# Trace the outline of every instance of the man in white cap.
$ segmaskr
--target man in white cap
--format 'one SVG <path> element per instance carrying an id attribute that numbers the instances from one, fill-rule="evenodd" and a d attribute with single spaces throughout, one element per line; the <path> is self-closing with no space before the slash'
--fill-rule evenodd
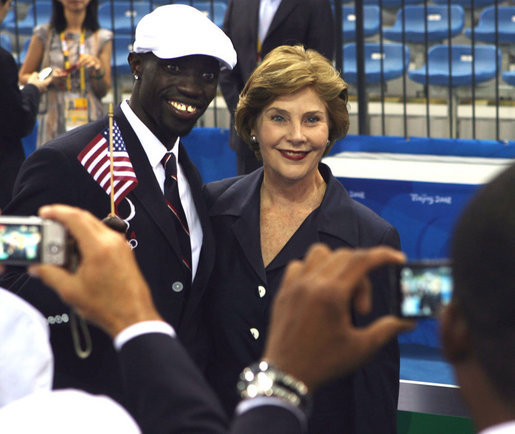
<path id="1" fill-rule="evenodd" d="M 207 214 L 201 196 L 201 177 L 180 142 L 180 137 L 187 135 L 215 96 L 220 68 L 232 68 L 236 62 L 236 54 L 230 41 L 221 30 L 198 10 L 184 5 L 165 5 L 144 16 L 137 26 L 133 51 L 128 58 L 135 81 L 131 97 L 115 109 L 111 129 L 108 117 L 85 126 L 77 128 L 50 142 L 33 154 L 23 165 L 15 185 L 13 200 L 5 210 L 6 215 L 33 215 L 43 204 L 62 203 L 86 209 L 99 218 L 105 218 L 111 210 L 126 223 L 126 234 L 141 269 L 151 289 L 154 302 L 164 320 L 171 324 L 188 352 L 201 368 L 208 347 L 202 320 L 203 295 L 213 263 L 214 247 Z M 94 393 L 107 394 L 124 403 L 119 372 L 111 340 L 99 329 L 83 322 L 43 284 L 18 270 L 9 270 L 3 279 L 3 285 L 16 292 L 40 310 L 49 321 L 55 361 L 54 388 L 75 387 Z M 110 150 L 111 137 L 113 148 L 111 165 Z"/>

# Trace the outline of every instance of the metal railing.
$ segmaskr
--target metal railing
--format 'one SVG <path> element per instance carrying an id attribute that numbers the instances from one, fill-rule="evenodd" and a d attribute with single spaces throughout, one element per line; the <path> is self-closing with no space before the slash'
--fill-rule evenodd
<path id="1" fill-rule="evenodd" d="M 350 84 L 351 132 L 361 134 L 436 137 L 462 137 L 503 141 L 512 139 L 515 135 L 515 26 L 515 3 L 492 0 L 395 0 L 364 0 L 352 2 L 333 1 L 336 49 L 334 62 L 336 67 Z M 45 22 L 50 18 L 37 13 L 47 0 L 14 0 L 12 9 L 0 29 L 4 43 L 8 40 L 12 52 L 21 63 L 31 35 L 21 23 L 32 18 L 33 25 Z M 103 27 L 114 29 L 115 38 L 123 33 L 133 37 L 139 16 L 136 10 L 144 4 L 149 11 L 157 6 L 168 3 L 183 3 L 198 6 L 200 0 L 126 0 L 125 20 L 130 22 L 120 32 L 119 21 L 112 12 L 120 0 L 99 0 L 99 8 L 110 7 L 109 21 L 102 15 Z M 213 103 L 203 125 L 227 127 L 228 123 L 227 109 L 220 93 Z M 130 88 L 130 77 L 117 71 L 117 64 L 113 62 L 113 90 L 109 97 L 117 103 Z M 391 79 L 391 59 L 388 51 L 393 44 L 400 44 L 402 57 L 394 61 L 399 74 Z M 215 19 L 215 4 L 226 0 L 202 0 L 202 6 L 206 14 Z M 482 47 L 492 47 L 495 53 L 492 61 L 483 64 L 480 58 Z M 425 18 L 417 25 L 419 36 L 414 36 L 412 20 L 415 13 Z M 456 11 L 464 10 L 462 28 L 455 29 Z M 438 44 L 448 50 L 436 60 L 431 57 Z M 369 16 L 378 9 L 377 24 L 370 24 Z M 350 70 L 355 67 L 356 82 L 350 82 Z M 355 57 L 349 58 L 350 44 L 355 44 Z M 118 56 L 116 50 L 125 49 L 113 44 L 113 60 Z M 444 12 L 432 13 L 436 5 Z M 394 27 L 399 31 L 396 37 L 392 36 Z M 484 66 L 489 66 L 487 75 L 482 71 Z M 375 67 L 376 78 L 370 78 Z M 440 24 L 439 34 L 433 30 Z M 440 78 L 433 72 L 439 68 Z M 444 18 L 446 28 L 440 29 Z M 468 64 L 468 78 L 464 78 L 466 70 Z M 490 25 L 490 32 L 483 30 Z M 354 33 L 348 31 L 354 25 Z"/>

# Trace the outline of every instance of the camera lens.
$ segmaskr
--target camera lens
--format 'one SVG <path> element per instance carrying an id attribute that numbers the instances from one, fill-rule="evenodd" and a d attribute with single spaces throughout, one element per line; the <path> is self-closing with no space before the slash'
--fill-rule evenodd
<path id="1" fill-rule="evenodd" d="M 48 249 L 51 254 L 58 254 L 61 250 L 61 246 L 55 243 L 51 243 L 50 245 L 49 243 Z"/>

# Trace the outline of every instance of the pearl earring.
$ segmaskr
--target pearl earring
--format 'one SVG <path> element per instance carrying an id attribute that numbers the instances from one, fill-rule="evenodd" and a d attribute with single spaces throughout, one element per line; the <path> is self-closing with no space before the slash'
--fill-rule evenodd
<path id="1" fill-rule="evenodd" d="M 251 143 L 255 145 L 259 144 L 258 143 L 257 139 L 255 135 L 252 135 L 250 138 Z"/>
<path id="2" fill-rule="evenodd" d="M 139 80 L 139 78 L 140 78 L 138 74 L 134 74 L 134 78 L 135 80 Z"/>

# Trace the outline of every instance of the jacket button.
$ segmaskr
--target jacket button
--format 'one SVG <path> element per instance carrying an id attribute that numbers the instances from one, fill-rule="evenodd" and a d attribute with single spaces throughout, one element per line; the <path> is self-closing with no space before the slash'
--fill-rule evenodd
<path id="1" fill-rule="evenodd" d="M 250 331 L 251 334 L 256 341 L 259 337 L 259 333 L 260 334 L 258 329 L 255 328 L 251 328 Z"/>
<path id="2" fill-rule="evenodd" d="M 266 292 L 266 290 L 264 286 L 260 285 L 257 289 L 258 289 L 258 293 L 260 298 L 263 298 L 265 296 Z"/>
<path id="3" fill-rule="evenodd" d="M 172 290 L 177 293 L 182 291 L 184 288 L 183 283 L 178 281 L 177 281 L 172 284 Z"/>

